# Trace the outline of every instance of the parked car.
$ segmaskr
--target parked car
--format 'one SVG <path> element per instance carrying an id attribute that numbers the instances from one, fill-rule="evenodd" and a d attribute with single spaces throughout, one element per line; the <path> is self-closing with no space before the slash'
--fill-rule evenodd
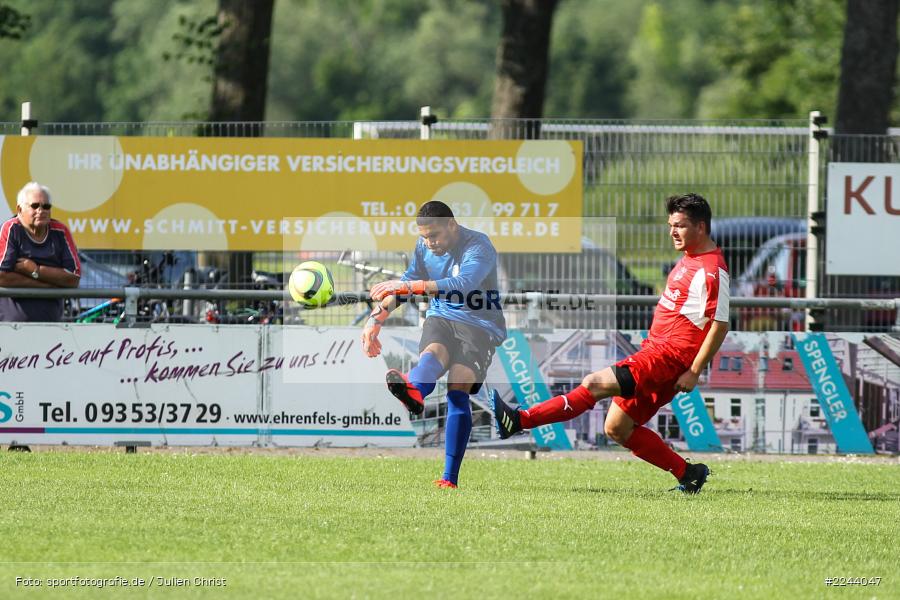
<path id="1" fill-rule="evenodd" d="M 732 295 L 748 297 L 801 297 L 805 295 L 806 275 L 805 270 L 806 262 L 804 253 L 806 245 L 806 234 L 792 233 L 770 238 L 759 248 L 742 273 L 732 281 Z M 787 330 L 798 331 L 804 328 L 805 312 L 788 309 L 742 308 L 731 312 L 738 320 L 739 328 L 753 330 Z"/>
<path id="2" fill-rule="evenodd" d="M 806 232 L 797 232 L 777 236 L 765 242 L 757 251 L 742 274 L 732 281 L 732 296 L 778 297 L 805 297 L 807 281 L 806 274 Z M 819 288 L 821 297 L 900 298 L 900 277 L 860 276 L 827 276 L 822 279 Z M 742 329 L 767 330 L 800 330 L 804 328 L 805 312 L 782 309 L 745 308 L 734 312 Z M 896 311 L 863 311 L 856 309 L 841 309 L 827 312 L 825 318 L 828 330 L 850 330 L 862 328 L 868 330 L 889 330 L 895 322 Z"/>
<path id="3" fill-rule="evenodd" d="M 791 217 L 730 217 L 713 219 L 711 225 L 711 237 L 721 247 L 733 282 L 745 271 L 757 252 L 768 240 L 781 235 L 806 232 L 806 219 Z M 676 263 L 672 262 L 663 268 L 666 275 Z"/>
<path id="4" fill-rule="evenodd" d="M 583 238 L 581 252 L 577 254 L 543 253 L 499 253 L 498 277 L 501 290 L 519 292 L 534 291 L 578 294 L 657 295 L 653 287 L 638 280 L 622 262 L 610 251 L 599 247 L 588 238 Z M 541 316 L 542 323 L 565 328 L 582 328 L 615 327 L 621 329 L 645 329 L 649 327 L 655 306 L 629 306 L 616 304 L 615 307 L 587 306 L 564 302 L 545 306 Z"/>

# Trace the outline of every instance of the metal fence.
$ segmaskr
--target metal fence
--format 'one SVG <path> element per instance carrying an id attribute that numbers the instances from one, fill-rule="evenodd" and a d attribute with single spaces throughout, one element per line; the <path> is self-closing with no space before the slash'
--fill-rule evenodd
<path id="1" fill-rule="evenodd" d="M 733 296 L 802 297 L 806 294 L 805 242 L 809 177 L 809 131 L 806 120 L 707 122 L 576 120 L 484 120 L 441 120 L 428 129 L 430 139 L 530 138 L 580 140 L 584 143 L 584 217 L 615 217 L 616 252 L 585 251 L 580 255 L 509 255 L 501 258 L 513 281 L 517 273 L 544 282 L 548 289 L 564 293 L 608 293 L 650 295 L 661 291 L 668 270 L 677 258 L 669 240 L 663 199 L 674 193 L 697 192 L 709 199 L 714 211 L 713 235 L 725 250 L 732 276 Z M 111 252 L 82 248 L 85 261 L 97 276 L 83 279 L 84 286 L 119 287 L 130 281 L 153 287 L 199 287 L 275 289 L 298 261 L 314 258 L 332 266 L 339 290 L 360 291 L 380 276 L 377 270 L 402 271 L 406 257 L 393 253 L 299 255 L 274 252 L 247 254 L 178 252 L 168 253 Z M 423 126 L 418 121 L 389 122 L 143 123 L 43 123 L 31 133 L 46 135 L 87 135 L 354 138 L 420 138 Z M 898 162 L 900 134 L 882 136 L 835 136 L 824 142 L 820 168 L 823 194 L 828 161 Z M 819 297 L 900 298 L 900 278 L 830 276 L 824 271 L 824 235 L 819 244 Z M 752 308 L 734 310 L 734 329 L 796 329 L 803 326 L 804 312 L 791 309 Z M 886 330 L 893 326 L 896 316 L 890 311 L 845 309 L 821 315 L 830 330 Z M 225 313 L 262 308 L 234 300 L 224 306 L 167 306 L 167 312 L 202 319 L 210 309 Z M 618 306 L 614 318 L 619 327 L 647 328 L 652 310 L 639 306 Z M 320 312 L 315 321 L 322 324 L 345 324 L 359 317 L 359 307 L 343 307 Z M 586 311 L 574 312 L 563 326 L 593 326 L 595 318 Z M 19 134 L 19 123 L 4 123 L 0 133 Z M 585 283 L 614 281 L 615 290 Z M 93 305 L 81 302 L 74 312 Z"/>
<path id="2" fill-rule="evenodd" d="M 828 163 L 836 162 L 900 163 L 900 130 L 891 130 L 891 135 L 834 135 L 825 140 L 823 146 L 823 159 L 820 163 L 820 197 L 818 222 L 823 229 L 828 226 L 827 217 L 824 213 Z M 900 297 L 900 277 L 828 275 L 825 262 L 826 240 L 824 233 L 819 237 L 818 272 L 822 275 L 818 287 L 819 295 L 826 297 L 849 297 L 854 296 L 875 298 Z M 831 330 L 839 331 L 858 330 L 880 330 L 892 317 L 892 313 L 875 311 L 866 313 L 851 310 L 834 313 L 826 322 Z M 805 277 L 803 261 L 792 268 L 798 272 L 800 278 Z M 900 236 L 900 227 L 895 234 Z"/>

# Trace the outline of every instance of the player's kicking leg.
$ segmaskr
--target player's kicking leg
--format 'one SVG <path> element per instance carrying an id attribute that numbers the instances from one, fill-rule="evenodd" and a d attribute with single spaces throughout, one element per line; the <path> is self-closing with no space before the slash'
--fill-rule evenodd
<path id="1" fill-rule="evenodd" d="M 407 375 L 396 369 L 389 369 L 386 374 L 386 383 L 390 393 L 401 401 L 410 413 L 418 415 L 424 411 L 424 400 L 434 389 L 437 380 L 442 376 L 446 369 L 440 358 L 441 354 L 447 355 L 446 349 L 436 344 L 431 344 L 422 352 L 418 363 Z"/>
<path id="2" fill-rule="evenodd" d="M 673 475 L 679 482 L 675 489 L 690 494 L 698 493 L 705 483 L 709 474 L 708 466 L 700 463 L 695 464 L 687 463 L 685 459 L 672 450 L 656 432 L 637 423 L 615 401 L 610 406 L 605 422 L 605 432 L 608 437 L 628 449 L 637 457 Z"/>
<path id="3" fill-rule="evenodd" d="M 520 431 L 551 423 L 569 420 L 592 408 L 598 399 L 613 396 L 635 397 L 636 383 L 629 369 L 617 366 L 588 375 L 578 388 L 568 393 L 535 405 L 526 410 L 517 410 L 504 403 L 495 394 L 493 410 L 499 435 L 503 440 Z M 699 492 L 705 483 L 709 474 L 708 466 L 701 464 L 690 464 L 669 448 L 658 434 L 648 428 L 637 425 L 636 421 L 615 403 L 611 404 L 605 423 L 606 436 L 632 451 L 636 457 L 673 474 L 680 484 L 675 489 L 691 494 Z"/>
<path id="4" fill-rule="evenodd" d="M 619 383 L 612 368 L 608 368 L 587 375 L 580 385 L 568 393 L 554 397 L 523 410 L 516 410 L 505 403 L 495 394 L 492 403 L 497 430 L 501 439 L 505 439 L 518 432 L 548 424 L 570 420 L 592 408 L 598 400 L 621 393 Z"/>

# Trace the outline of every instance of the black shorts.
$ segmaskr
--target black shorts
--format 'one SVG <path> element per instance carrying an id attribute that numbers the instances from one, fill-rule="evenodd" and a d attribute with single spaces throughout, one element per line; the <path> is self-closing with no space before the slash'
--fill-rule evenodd
<path id="1" fill-rule="evenodd" d="M 628 399 L 634 397 L 636 388 L 636 383 L 633 375 L 628 365 L 619 365 L 617 364 L 613 366 L 614 373 L 620 387 L 621 397 Z"/>
<path id="2" fill-rule="evenodd" d="M 476 374 L 476 381 L 470 390 L 470 394 L 476 394 L 482 386 L 495 351 L 495 345 L 489 333 L 480 327 L 439 317 L 430 317 L 425 318 L 422 335 L 419 346 L 420 355 L 431 343 L 438 343 L 444 346 L 448 351 L 450 359 L 450 365 L 459 364 L 469 368 Z"/>

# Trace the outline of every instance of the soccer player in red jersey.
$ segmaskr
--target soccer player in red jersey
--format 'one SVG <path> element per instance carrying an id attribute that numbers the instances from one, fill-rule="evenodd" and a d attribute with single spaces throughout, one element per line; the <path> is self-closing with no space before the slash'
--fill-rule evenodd
<path id="1" fill-rule="evenodd" d="M 665 290 L 657 305 L 648 337 L 639 351 L 610 367 L 587 375 L 579 386 L 570 392 L 537 404 L 526 410 L 516 410 L 497 399 L 494 403 L 494 414 L 501 439 L 523 430 L 571 419 L 592 408 L 599 399 L 613 397 L 605 423 L 605 435 L 632 451 L 635 456 L 673 474 L 679 482 L 677 488 L 686 493 L 699 493 L 710 473 L 706 465 L 688 463 L 665 443 L 658 434 L 643 425 L 680 392 L 689 392 L 696 386 L 700 375 L 719 348 L 727 333 L 729 317 L 729 274 L 722 252 L 710 236 L 711 208 L 702 196 L 691 193 L 669 197 L 666 201 L 669 231 L 675 249 L 684 253 L 669 274 Z"/>

